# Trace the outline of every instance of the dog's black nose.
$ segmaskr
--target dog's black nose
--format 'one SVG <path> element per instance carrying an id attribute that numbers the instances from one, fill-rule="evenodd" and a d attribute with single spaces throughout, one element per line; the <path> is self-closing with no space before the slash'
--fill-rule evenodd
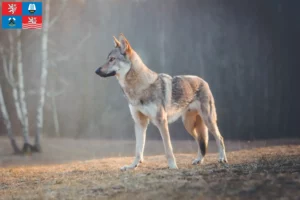
<path id="1" fill-rule="evenodd" d="M 95 72 L 96 74 L 102 77 L 106 77 L 108 75 L 104 73 L 103 74 L 103 70 L 102 72 L 101 67 L 99 67 Z"/>
<path id="2" fill-rule="evenodd" d="M 114 71 L 108 73 L 104 73 L 101 69 L 103 69 L 101 67 L 99 68 L 95 71 L 96 74 L 102 77 L 108 77 L 116 75 L 116 72 Z"/>
<path id="3" fill-rule="evenodd" d="M 94 72 L 98 75 L 100 75 L 100 68 L 99 68 Z"/>

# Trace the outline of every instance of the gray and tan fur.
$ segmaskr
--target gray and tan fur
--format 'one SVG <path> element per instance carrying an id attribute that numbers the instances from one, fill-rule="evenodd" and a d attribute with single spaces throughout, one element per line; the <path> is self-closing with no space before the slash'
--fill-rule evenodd
<path id="1" fill-rule="evenodd" d="M 147 125 L 150 121 L 158 128 L 162 137 L 169 168 L 177 170 L 177 166 L 172 147 L 169 133 L 168 124 L 173 122 L 181 116 L 185 127 L 188 133 L 194 137 L 198 145 L 198 154 L 192 164 L 197 164 L 202 162 L 205 155 L 208 143 L 208 131 L 211 132 L 216 140 L 219 152 L 219 162 L 227 162 L 223 138 L 220 133 L 217 124 L 217 115 L 213 96 L 207 83 L 201 77 L 186 75 L 172 77 L 166 74 L 158 74 L 149 69 L 143 62 L 139 56 L 133 49 L 123 34 L 120 34 L 118 41 L 114 36 L 115 47 L 108 55 L 106 63 L 97 69 L 96 73 L 102 77 L 106 77 L 115 76 L 118 80 L 128 101 L 131 114 L 135 124 L 136 150 L 136 155 L 134 161 L 129 165 L 122 167 L 121 170 L 124 170 L 136 168 L 143 160 L 143 156 Z"/>

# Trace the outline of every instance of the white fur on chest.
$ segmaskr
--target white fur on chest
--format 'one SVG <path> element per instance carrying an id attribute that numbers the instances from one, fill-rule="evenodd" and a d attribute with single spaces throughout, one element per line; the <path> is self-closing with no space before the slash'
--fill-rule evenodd
<path id="1" fill-rule="evenodd" d="M 155 118 L 157 116 L 158 108 L 156 104 L 152 103 L 145 105 L 140 105 L 136 106 L 137 109 L 146 116 L 150 118 L 151 119 Z"/>

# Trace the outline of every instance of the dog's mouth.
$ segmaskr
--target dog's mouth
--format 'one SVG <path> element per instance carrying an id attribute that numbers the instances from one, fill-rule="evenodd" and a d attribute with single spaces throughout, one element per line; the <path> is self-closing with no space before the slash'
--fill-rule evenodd
<path id="1" fill-rule="evenodd" d="M 113 71 L 109 73 L 103 73 L 100 69 L 100 68 L 96 70 L 95 73 L 101 77 L 106 77 L 115 76 L 116 75 L 116 71 Z"/>

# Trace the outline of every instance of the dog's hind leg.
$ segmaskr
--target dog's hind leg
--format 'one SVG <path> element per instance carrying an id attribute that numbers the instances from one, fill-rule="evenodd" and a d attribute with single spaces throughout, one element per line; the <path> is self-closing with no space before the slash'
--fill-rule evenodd
<path id="1" fill-rule="evenodd" d="M 192 164 L 195 165 L 203 162 L 207 147 L 208 143 L 208 133 L 207 128 L 199 115 L 197 111 L 186 111 L 183 116 L 182 120 L 187 131 L 194 138 L 196 142 L 198 147 L 198 151 L 196 159 L 193 160 Z"/>
<path id="2" fill-rule="evenodd" d="M 212 100 L 205 100 L 200 103 L 200 111 L 199 113 L 204 122 L 207 127 L 209 131 L 214 137 L 215 138 L 219 153 L 219 162 L 227 162 L 227 159 L 225 151 L 224 139 L 220 133 L 217 123 L 217 118 L 215 106 Z"/>
<path id="3" fill-rule="evenodd" d="M 140 112 L 136 110 L 131 106 L 130 107 L 130 111 L 135 123 L 135 127 L 136 147 L 136 153 L 135 158 L 131 164 L 122 167 L 121 170 L 124 171 L 128 169 L 133 169 L 137 167 L 139 163 L 142 163 L 143 161 L 143 155 L 145 143 L 146 135 L 146 131 L 149 121 L 148 117 L 147 117 Z"/>

